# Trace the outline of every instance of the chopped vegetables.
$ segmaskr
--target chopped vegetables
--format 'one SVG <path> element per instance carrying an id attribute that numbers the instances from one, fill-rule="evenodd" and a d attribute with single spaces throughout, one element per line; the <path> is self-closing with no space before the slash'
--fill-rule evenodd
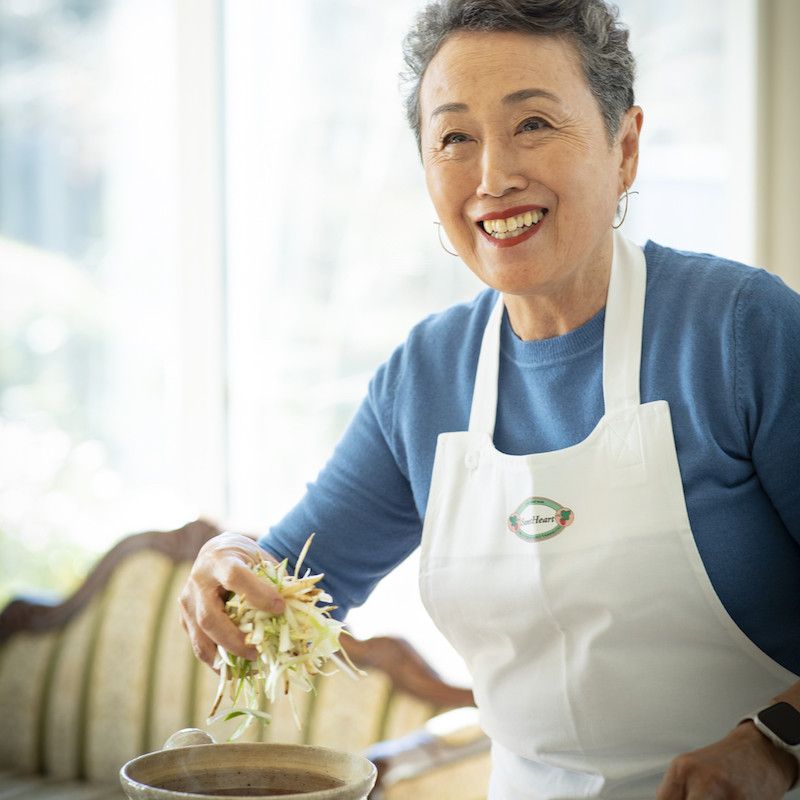
<path id="1" fill-rule="evenodd" d="M 360 672 L 342 649 L 345 663 L 334 654 L 340 650 L 339 638 L 344 625 L 329 616 L 335 606 L 318 607 L 317 602 L 330 603 L 332 598 L 316 586 L 323 574 L 298 576 L 301 566 L 313 538 L 313 533 L 304 545 L 293 574 L 287 574 L 287 560 L 277 564 L 263 560 L 252 567 L 255 574 L 275 587 L 285 599 L 284 613 L 273 616 L 249 603 L 245 597 L 232 592 L 225 604 L 227 614 L 245 635 L 245 642 L 258 650 L 258 660 L 254 662 L 231 654 L 219 646 L 215 667 L 220 670 L 219 689 L 207 723 L 244 715 L 245 719 L 229 739 L 237 739 L 255 719 L 268 723 L 272 716 L 258 708 L 262 695 L 273 704 L 282 693 L 288 695 L 298 729 L 302 726 L 293 701 L 292 689 L 314 690 L 312 677 L 317 674 L 329 675 L 335 672 L 323 672 L 322 665 L 329 659 L 355 679 Z M 216 713 L 227 686 L 230 692 L 234 708 Z"/>

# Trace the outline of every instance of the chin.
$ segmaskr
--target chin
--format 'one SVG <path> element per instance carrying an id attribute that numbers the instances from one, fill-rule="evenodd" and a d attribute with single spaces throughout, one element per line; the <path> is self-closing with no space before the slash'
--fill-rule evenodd
<path id="1" fill-rule="evenodd" d="M 475 275 L 488 286 L 504 294 L 521 296 L 535 294 L 543 290 L 546 285 L 546 277 L 534 269 L 530 259 L 526 259 L 524 265 L 516 268 L 510 265 L 495 264 L 487 265 L 485 260 L 476 265 L 468 264 Z"/>

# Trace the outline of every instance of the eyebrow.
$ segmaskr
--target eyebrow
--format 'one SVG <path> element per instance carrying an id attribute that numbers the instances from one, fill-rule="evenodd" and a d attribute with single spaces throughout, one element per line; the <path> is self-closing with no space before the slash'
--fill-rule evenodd
<path id="1" fill-rule="evenodd" d="M 501 102 L 505 105 L 514 105 L 534 97 L 540 97 L 552 100 L 554 102 L 559 102 L 558 98 L 551 93 L 541 89 L 530 88 L 517 91 L 503 97 Z M 454 102 L 442 104 L 436 107 L 431 114 L 431 118 L 441 114 L 453 112 L 457 113 L 467 111 L 469 107 L 463 103 Z"/>
<path id="2" fill-rule="evenodd" d="M 530 88 L 517 91 L 506 96 L 502 100 L 503 105 L 513 105 L 533 97 L 540 97 L 552 100 L 554 102 L 559 102 L 559 99 L 551 93 L 541 89 Z"/>
<path id="3" fill-rule="evenodd" d="M 441 114 L 452 112 L 462 112 L 468 110 L 468 106 L 463 103 L 451 102 L 453 103 L 447 103 L 437 106 L 431 113 L 431 118 Z"/>

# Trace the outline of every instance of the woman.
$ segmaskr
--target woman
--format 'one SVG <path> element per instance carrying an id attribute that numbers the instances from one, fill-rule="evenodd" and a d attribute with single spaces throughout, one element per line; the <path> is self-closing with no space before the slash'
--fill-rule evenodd
<path id="1" fill-rule="evenodd" d="M 800 387 L 800 298 L 769 274 L 707 256 L 679 253 L 649 242 L 643 252 L 614 231 L 615 211 L 635 180 L 643 112 L 633 104 L 633 67 L 626 36 L 603 0 L 441 0 L 422 12 L 405 45 L 413 83 L 406 109 L 418 139 L 427 185 L 440 221 L 462 260 L 490 287 L 476 299 L 423 321 L 374 377 L 366 399 L 332 458 L 299 505 L 259 543 L 276 558 L 293 557 L 311 531 L 317 534 L 307 565 L 326 574 L 326 587 L 343 611 L 363 601 L 377 581 L 421 544 L 421 589 L 427 609 L 470 667 L 483 726 L 493 740 L 492 800 L 527 798 L 779 798 L 797 781 L 798 765 L 781 724 L 739 719 L 780 700 L 789 725 L 799 719 L 800 521 L 798 414 L 793 398 Z M 254 658 L 222 611 L 221 595 L 230 588 L 276 612 L 283 603 L 247 571 L 258 546 L 244 537 L 225 533 L 202 550 L 183 595 L 183 618 L 199 658 L 211 664 L 216 643 Z"/>

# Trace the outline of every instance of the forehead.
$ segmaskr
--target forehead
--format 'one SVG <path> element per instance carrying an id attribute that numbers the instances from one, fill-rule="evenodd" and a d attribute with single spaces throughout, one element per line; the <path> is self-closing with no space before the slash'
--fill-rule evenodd
<path id="1" fill-rule="evenodd" d="M 426 69 L 420 88 L 420 109 L 423 128 L 428 121 L 432 111 L 444 105 L 466 105 L 472 110 L 516 91 L 535 89 L 548 93 L 566 105 L 597 104 L 585 79 L 577 50 L 570 41 L 561 37 L 536 35 L 514 32 L 458 32 L 445 41 Z"/>

